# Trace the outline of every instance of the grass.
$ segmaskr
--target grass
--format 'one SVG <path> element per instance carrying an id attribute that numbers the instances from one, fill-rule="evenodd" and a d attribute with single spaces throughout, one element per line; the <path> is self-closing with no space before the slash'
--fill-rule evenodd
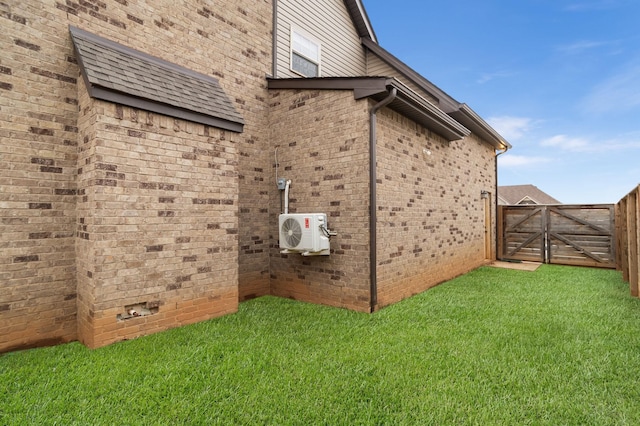
<path id="1" fill-rule="evenodd" d="M 640 425 L 640 301 L 630 298 L 627 286 L 616 271 L 544 265 L 536 273 L 484 267 L 372 315 L 269 297 L 244 303 L 237 314 L 91 351 L 77 343 L 0 355 L 0 425 L 49 424 L 121 424 L 125 425 L 210 424 L 306 424 L 367 425 L 377 424 L 562 425 Z"/>

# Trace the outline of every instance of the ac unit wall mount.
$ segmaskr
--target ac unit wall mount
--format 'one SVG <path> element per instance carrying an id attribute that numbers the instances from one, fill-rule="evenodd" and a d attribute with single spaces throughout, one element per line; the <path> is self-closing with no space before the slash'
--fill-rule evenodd
<path id="1" fill-rule="evenodd" d="M 336 234 L 329 231 L 327 227 L 327 218 L 325 213 L 300 213 L 290 214 L 286 213 L 279 216 L 279 238 L 281 253 L 299 253 L 304 256 L 330 255 L 330 247 L 329 236 Z"/>

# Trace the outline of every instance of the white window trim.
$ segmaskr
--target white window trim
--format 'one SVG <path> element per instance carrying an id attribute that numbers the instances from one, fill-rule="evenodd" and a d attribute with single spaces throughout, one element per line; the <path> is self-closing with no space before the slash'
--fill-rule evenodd
<path id="1" fill-rule="evenodd" d="M 322 59 L 322 46 L 319 40 L 300 28 L 292 25 L 290 29 L 289 62 L 289 66 L 291 71 L 303 77 L 309 78 L 309 77 L 294 69 L 293 66 L 293 54 L 294 52 L 301 57 L 318 66 L 318 75 L 315 77 L 321 77 L 322 73 L 322 69 L 321 65 Z M 313 43 L 317 46 L 318 52 L 318 59 L 313 59 L 302 53 L 294 50 L 293 46 L 294 34 L 302 37 Z"/>

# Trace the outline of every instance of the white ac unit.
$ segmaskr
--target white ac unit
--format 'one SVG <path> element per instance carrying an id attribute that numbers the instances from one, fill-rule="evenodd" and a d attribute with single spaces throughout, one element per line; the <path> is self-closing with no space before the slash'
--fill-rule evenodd
<path id="1" fill-rule="evenodd" d="M 308 214 L 281 214 L 279 217 L 279 237 L 281 253 L 300 253 L 304 256 L 326 255 L 330 255 L 330 249 L 329 236 L 335 233 L 328 232 L 326 214 L 322 213 L 310 213 Z"/>

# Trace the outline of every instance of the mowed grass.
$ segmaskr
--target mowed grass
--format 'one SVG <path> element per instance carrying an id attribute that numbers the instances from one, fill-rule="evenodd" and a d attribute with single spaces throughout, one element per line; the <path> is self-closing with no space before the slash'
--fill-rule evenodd
<path id="1" fill-rule="evenodd" d="M 627 286 L 616 271 L 543 265 L 536 273 L 484 267 L 371 315 L 270 297 L 243 303 L 237 314 L 91 351 L 77 343 L 0 355 L 0 425 L 50 424 L 116 425 L 218 424 L 375 425 L 381 424 L 488 425 L 640 425 L 640 301 L 630 297 Z"/>

